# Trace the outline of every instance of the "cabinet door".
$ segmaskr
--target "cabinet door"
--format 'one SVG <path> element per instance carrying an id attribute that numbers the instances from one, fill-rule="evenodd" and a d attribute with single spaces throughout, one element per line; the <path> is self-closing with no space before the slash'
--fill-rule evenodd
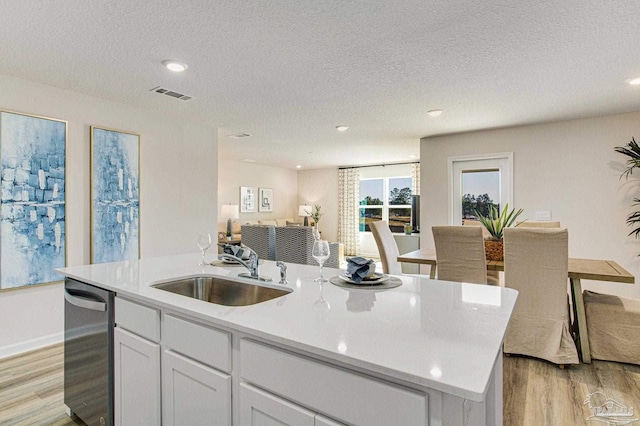
<path id="1" fill-rule="evenodd" d="M 201 425 L 224 426 L 231 425 L 231 377 L 170 350 L 164 350 L 163 355 L 163 426 L 186 426 Z"/>
<path id="2" fill-rule="evenodd" d="M 240 387 L 240 424 L 244 426 L 315 426 L 315 413 L 251 386 L 241 382 Z"/>
<path id="3" fill-rule="evenodd" d="M 319 414 L 315 416 L 315 426 L 346 426 L 341 423 L 336 422 L 323 416 Z"/>
<path id="4" fill-rule="evenodd" d="M 115 426 L 161 425 L 160 415 L 160 349 L 159 345 L 124 330 L 116 327 L 114 331 L 114 398 Z"/>

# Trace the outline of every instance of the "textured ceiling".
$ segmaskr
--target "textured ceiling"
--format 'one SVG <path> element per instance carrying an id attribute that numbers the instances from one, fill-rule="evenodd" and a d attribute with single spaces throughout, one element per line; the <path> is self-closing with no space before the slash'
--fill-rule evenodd
<path id="1" fill-rule="evenodd" d="M 449 0 L 384 1 L 304 0 L 239 1 L 221 0 L 101 0 L 1 0 L 0 5 L 0 74 L 10 75 L 220 127 L 225 135 L 244 132 L 252 136 L 244 139 L 223 138 L 220 142 L 220 158 L 233 160 L 254 159 L 261 163 L 291 168 L 298 164 L 306 168 L 408 161 L 410 154 L 419 155 L 419 139 L 425 136 L 640 110 L 640 87 L 625 85 L 625 80 L 640 76 L 640 24 L 640 3 L 636 0 L 501 1 Z M 186 103 L 148 91 L 158 85 L 195 97 Z M 161 66 L 162 59 L 179 59 L 190 66 L 184 74 L 173 74 Z M 426 111 L 437 108 L 446 111 L 437 119 L 426 117 Z M 351 127 L 344 134 L 334 129 L 340 123 Z"/>

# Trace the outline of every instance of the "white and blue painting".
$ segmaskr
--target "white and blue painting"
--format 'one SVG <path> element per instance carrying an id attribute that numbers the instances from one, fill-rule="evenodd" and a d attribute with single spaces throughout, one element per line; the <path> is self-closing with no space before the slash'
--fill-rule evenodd
<path id="1" fill-rule="evenodd" d="M 92 127 L 92 263 L 101 263 L 128 260 L 139 259 L 139 135 Z"/>
<path id="2" fill-rule="evenodd" d="M 65 198 L 66 122 L 3 111 L 0 115 L 1 204 L 0 221 L 0 289 L 6 289 L 58 281 L 64 278 L 53 270 L 66 266 L 66 213 Z"/>

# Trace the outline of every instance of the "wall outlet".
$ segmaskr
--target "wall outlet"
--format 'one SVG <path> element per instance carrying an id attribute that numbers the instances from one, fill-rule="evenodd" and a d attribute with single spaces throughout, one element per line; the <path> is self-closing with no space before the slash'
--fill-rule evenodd
<path id="1" fill-rule="evenodd" d="M 552 216 L 551 211 L 536 211 L 535 214 L 535 221 L 550 221 L 552 220 Z"/>

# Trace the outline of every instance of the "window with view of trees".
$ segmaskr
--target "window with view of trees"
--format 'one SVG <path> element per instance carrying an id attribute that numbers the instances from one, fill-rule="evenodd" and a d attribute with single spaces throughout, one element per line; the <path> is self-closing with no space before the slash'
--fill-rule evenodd
<path id="1" fill-rule="evenodd" d="M 462 172 L 462 188 L 463 192 L 462 201 L 462 220 L 477 220 L 476 211 L 484 216 L 488 216 L 490 210 L 492 206 L 500 210 L 499 190 L 500 180 L 500 175 L 498 170 L 471 170 Z"/>
<path id="2" fill-rule="evenodd" d="M 411 217 L 411 177 L 394 177 L 390 178 L 364 179 L 360 180 L 360 232 L 370 232 L 369 224 L 375 221 L 386 220 L 389 224 L 391 231 L 399 233 L 403 232 L 405 224 L 410 223 Z"/>

